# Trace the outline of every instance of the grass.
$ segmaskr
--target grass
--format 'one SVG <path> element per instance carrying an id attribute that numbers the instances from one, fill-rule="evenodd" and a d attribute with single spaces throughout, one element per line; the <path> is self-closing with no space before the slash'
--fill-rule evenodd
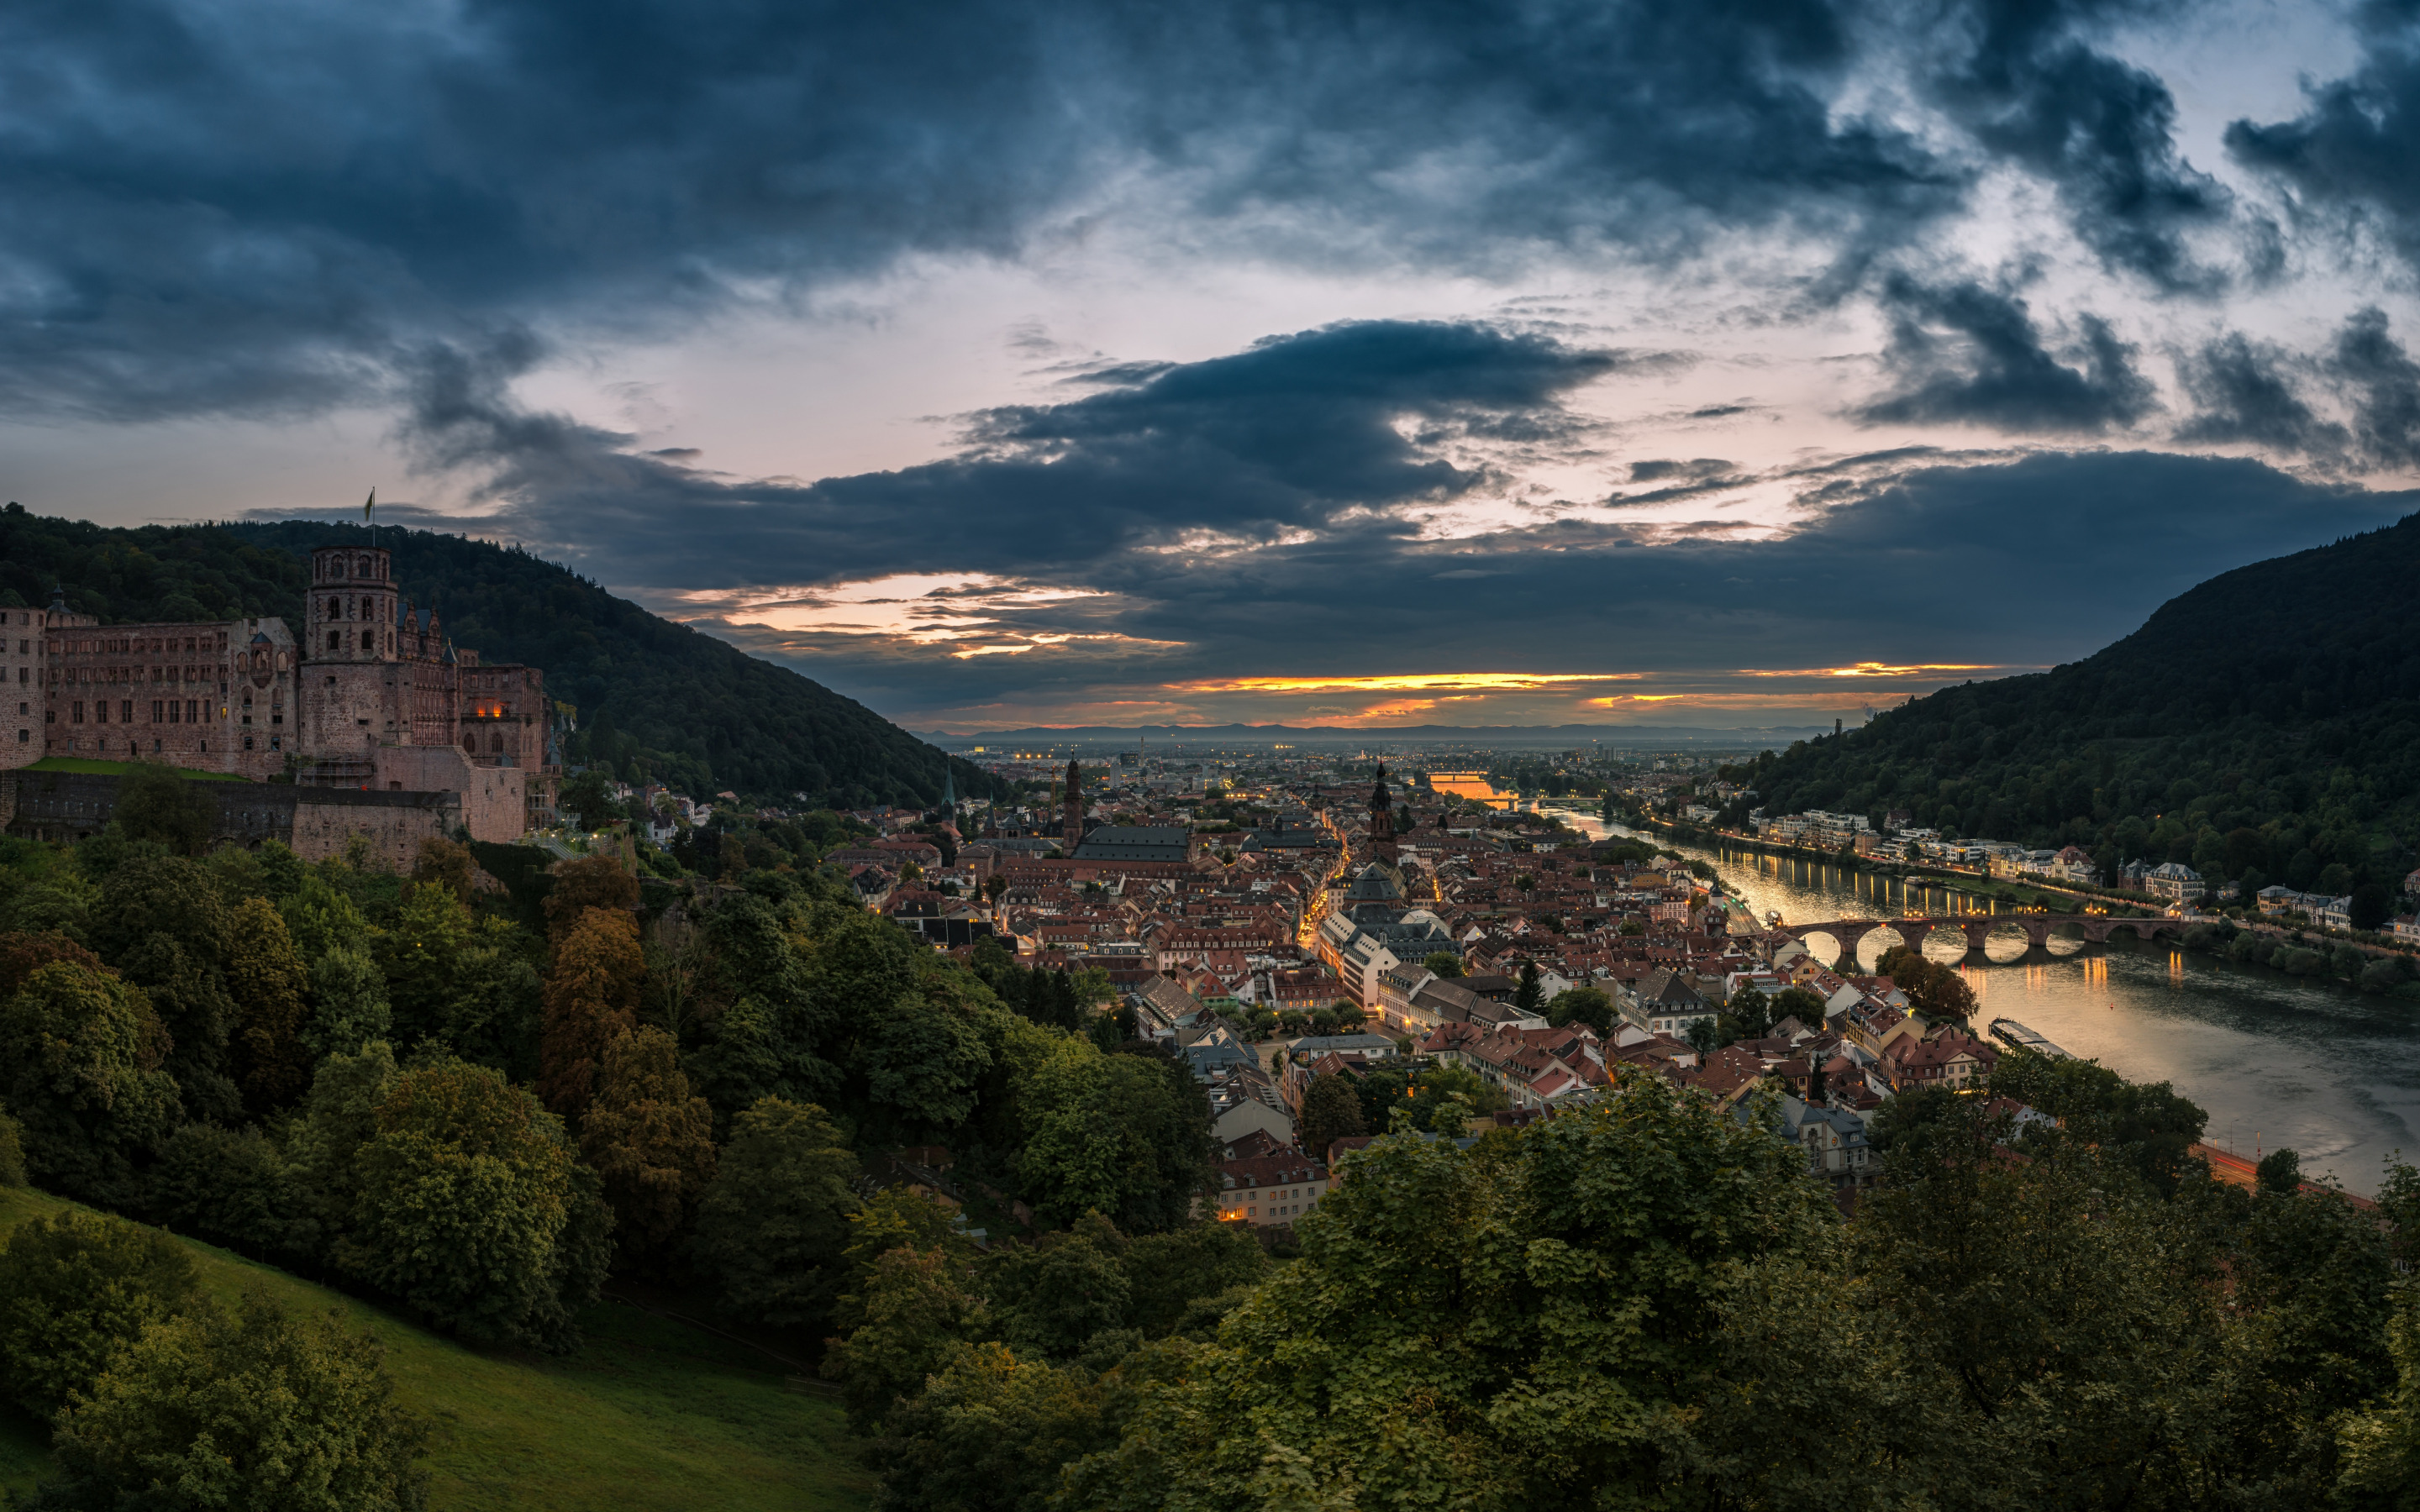
<path id="1" fill-rule="evenodd" d="M 193 1251 L 210 1290 L 228 1301 L 256 1287 L 294 1312 L 333 1308 L 380 1340 L 401 1400 L 434 1425 L 427 1466 L 435 1507 L 562 1512 L 716 1509 L 840 1512 L 870 1504 L 874 1480 L 850 1458 L 844 1418 L 836 1402 L 787 1391 L 781 1369 L 753 1351 L 628 1306 L 604 1304 L 586 1315 L 587 1345 L 566 1359 L 473 1350 L 418 1328 L 381 1308 L 198 1242 L 182 1241 Z M 0 1488 L 26 1489 L 48 1464 L 47 1427 L 0 1407 Z M 75 1206 L 60 1198 L 21 1188 L 0 1190 L 0 1235 L 31 1217 Z"/>
<path id="2" fill-rule="evenodd" d="M 20 769 L 30 772 L 52 772 L 124 777 L 141 769 L 144 764 L 134 762 L 110 761 L 93 758 L 45 757 Z M 235 774 L 175 767 L 179 778 L 189 780 L 244 781 L 249 779 Z"/>

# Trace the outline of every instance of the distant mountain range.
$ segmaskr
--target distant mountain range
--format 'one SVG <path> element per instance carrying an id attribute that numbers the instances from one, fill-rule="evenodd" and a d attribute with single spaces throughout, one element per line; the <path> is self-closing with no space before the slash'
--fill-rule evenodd
<path id="1" fill-rule="evenodd" d="M 2172 598 L 2135 633 L 2085 660 L 2040 673 L 1953 687 L 1883 713 L 1862 728 L 1808 741 L 1756 764 L 1754 783 L 1767 810 L 1906 811 L 1914 822 L 1980 838 L 2084 846 L 2102 859 L 2179 860 L 2221 880 L 2245 876 L 2344 893 L 2368 884 L 2391 896 L 2414 863 L 2420 821 L 2420 515 L 2388 527 L 2224 574 Z"/>
<path id="2" fill-rule="evenodd" d="M 380 528 L 377 544 L 393 549 L 397 584 L 419 607 L 438 609 L 445 633 L 491 662 L 524 662 L 543 668 L 551 698 L 578 707 L 579 731 L 567 754 L 575 761 L 605 761 L 626 778 L 645 774 L 699 795 L 726 791 L 849 808 L 879 803 L 925 806 L 938 801 L 949 778 L 961 796 L 1005 793 L 1004 784 L 811 680 L 616 597 L 561 566 L 489 543 L 426 532 Z M 116 529 L 33 515 L 12 505 L 0 514 L 0 602 L 45 606 L 58 585 L 72 608 L 116 622 L 276 615 L 301 626 L 310 548 L 369 540 L 365 527 L 308 521 Z"/>
<path id="3" fill-rule="evenodd" d="M 1550 747 L 1592 742 L 1624 748 L 1659 749 L 1708 744 L 1745 751 L 1830 733 L 1825 726 L 1725 728 L 1652 725 L 1458 726 L 1434 725 L 1367 727 L 1229 724 L 1212 725 L 1032 727 L 971 734 L 927 733 L 923 738 L 945 748 L 962 751 L 976 748 L 1118 743 L 1131 745 L 1138 739 L 1169 745 L 1261 745 L 1286 743 L 1354 746 L 1420 744 L 1459 744 L 1507 747 Z"/>

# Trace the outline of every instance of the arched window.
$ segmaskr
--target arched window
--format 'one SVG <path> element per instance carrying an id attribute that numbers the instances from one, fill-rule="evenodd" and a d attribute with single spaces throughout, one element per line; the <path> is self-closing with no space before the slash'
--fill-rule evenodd
<path id="1" fill-rule="evenodd" d="M 362 634 L 362 649 L 365 651 L 375 650 L 376 632 L 371 630 L 365 630 Z"/>
<path id="2" fill-rule="evenodd" d="M 500 732 L 491 735 L 491 742 L 490 748 L 492 752 L 501 753 L 504 750 L 504 741 Z"/>
<path id="3" fill-rule="evenodd" d="M 339 600 L 333 597 L 326 601 L 325 617 L 331 620 L 341 618 L 342 612 Z"/>
<path id="4" fill-rule="evenodd" d="M 476 733 L 473 732 L 464 735 L 464 747 L 467 751 L 474 755 L 477 751 L 477 745 Z"/>

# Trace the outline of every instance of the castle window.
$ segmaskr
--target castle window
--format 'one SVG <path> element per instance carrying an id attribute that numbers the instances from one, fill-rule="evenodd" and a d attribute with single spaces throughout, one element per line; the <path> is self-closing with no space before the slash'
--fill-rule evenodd
<path id="1" fill-rule="evenodd" d="M 331 652 L 340 649 L 341 631 L 331 630 L 328 634 L 328 648 Z"/>
<path id="2" fill-rule="evenodd" d="M 163 704 L 162 701 L 153 701 L 151 707 L 151 723 L 164 722 Z"/>
<path id="3" fill-rule="evenodd" d="M 121 723 L 130 723 L 134 721 L 134 702 L 131 700 L 121 700 Z"/>
<path id="4" fill-rule="evenodd" d="M 362 633 L 362 649 L 367 651 L 376 649 L 375 640 L 375 632 L 366 630 Z"/>

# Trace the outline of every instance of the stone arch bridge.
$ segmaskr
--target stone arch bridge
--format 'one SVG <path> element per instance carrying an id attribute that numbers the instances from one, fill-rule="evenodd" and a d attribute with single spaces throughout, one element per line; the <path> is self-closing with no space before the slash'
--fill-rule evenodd
<path id="1" fill-rule="evenodd" d="M 1993 933 L 2008 925 L 2021 928 L 2030 948 L 2043 948 L 2062 926 L 2073 926 L 2086 943 L 2103 944 L 2114 931 L 2132 931 L 2139 941 L 2149 943 L 2163 934 L 2180 937 L 2189 926 L 2182 920 L 2162 917 L 2116 918 L 2103 915 L 2016 914 L 2012 915 L 1965 914 L 1962 915 L 1875 919 L 1844 919 L 1778 927 L 1778 932 L 1804 943 L 1807 935 L 1823 933 L 1839 942 L 1842 961 L 1856 961 L 1858 945 L 1867 934 L 1885 927 L 1898 933 L 1908 946 L 1919 948 L 1936 929 L 1962 932 L 1967 952 L 1980 951 Z"/>

